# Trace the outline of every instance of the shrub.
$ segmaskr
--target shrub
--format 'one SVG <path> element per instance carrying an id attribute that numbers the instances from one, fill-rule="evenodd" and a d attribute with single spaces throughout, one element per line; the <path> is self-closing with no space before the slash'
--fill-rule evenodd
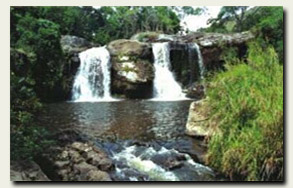
<path id="1" fill-rule="evenodd" d="M 249 180 L 253 181 L 262 180 L 282 180 L 283 176 L 283 67 L 279 62 L 276 53 L 272 47 L 263 50 L 258 44 L 252 43 L 249 47 L 247 63 L 233 64 L 233 62 L 227 62 L 226 67 L 226 71 L 218 74 L 211 78 L 211 82 L 207 94 L 212 115 L 210 121 L 215 134 L 211 138 L 208 146 L 207 163 L 220 170 L 232 180 Z"/>

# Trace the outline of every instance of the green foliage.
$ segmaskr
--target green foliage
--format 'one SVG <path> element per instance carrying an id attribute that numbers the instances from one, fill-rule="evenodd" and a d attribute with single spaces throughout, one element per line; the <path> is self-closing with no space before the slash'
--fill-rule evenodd
<path id="1" fill-rule="evenodd" d="M 146 38 L 148 41 L 156 41 L 154 40 L 158 39 L 160 33 L 152 32 L 145 32 L 143 33 L 139 33 L 137 37 L 137 40 L 141 42 L 145 42 Z"/>
<path id="2" fill-rule="evenodd" d="M 180 29 L 180 21 L 178 17 L 174 11 L 172 7 L 163 7 L 159 6 L 157 7 L 102 7 L 99 9 L 101 13 L 104 18 L 105 26 L 99 29 L 95 34 L 95 41 L 99 42 L 98 40 L 102 38 L 100 35 L 101 33 L 104 38 L 111 40 L 122 38 L 129 38 L 133 35 L 139 32 L 146 32 L 148 31 L 161 32 L 169 34 L 177 33 Z"/>
<path id="3" fill-rule="evenodd" d="M 227 70 L 216 75 L 211 79 L 210 87 L 207 94 L 212 115 L 210 121 L 212 127 L 215 131 L 209 143 L 207 162 L 214 167 L 219 169 L 233 180 L 248 180 L 252 181 L 263 180 L 282 180 L 283 176 L 283 66 L 280 64 L 276 53 L 272 47 L 263 49 L 255 43 L 249 45 L 248 64 L 242 63 L 235 65 L 231 62 L 227 62 L 226 66 Z"/>
<path id="4" fill-rule="evenodd" d="M 228 62 L 235 63 L 235 64 L 239 63 L 238 58 L 237 60 L 238 53 L 237 55 L 238 50 L 237 47 L 227 47 L 223 46 L 222 49 L 223 49 L 221 55 L 220 59 L 221 58 L 223 60 L 225 61 L 223 62 Z"/>
<path id="5" fill-rule="evenodd" d="M 267 43 L 273 46 L 278 54 L 279 58 L 282 63 L 284 59 L 283 50 L 283 42 L 284 38 L 283 37 L 284 33 L 283 20 L 283 8 L 281 7 L 256 7 L 247 13 L 244 23 L 244 29 L 249 30 L 247 29 L 251 29 L 253 30 L 258 34 L 259 38 L 258 40 L 263 43 L 264 46 Z"/>
<path id="6" fill-rule="evenodd" d="M 246 6 L 223 6 L 218 14 L 217 18 L 211 19 L 210 18 L 209 22 L 211 25 L 211 27 L 205 30 L 208 32 L 219 32 L 224 33 L 236 31 L 237 32 L 243 31 L 243 27 L 244 17 L 246 11 L 248 7 Z"/>
<path id="7" fill-rule="evenodd" d="M 33 79 L 22 77 L 16 76 L 14 72 L 11 72 L 10 78 L 11 82 L 10 93 L 11 93 L 10 112 L 11 131 L 10 132 L 11 138 L 10 142 L 11 152 L 11 160 L 24 159 L 31 159 L 34 157 L 46 147 L 53 142 L 47 139 L 48 133 L 44 128 L 40 127 L 34 125 L 34 114 L 40 111 L 42 106 L 34 91 L 32 87 L 35 83 Z"/>
<path id="8" fill-rule="evenodd" d="M 53 88 L 60 79 L 62 71 L 62 65 L 63 57 L 59 40 L 60 40 L 61 34 L 60 36 L 59 26 L 53 22 L 43 19 L 38 19 L 27 14 L 19 20 L 16 26 L 16 30 L 18 34 L 18 40 L 13 45 L 17 50 L 18 52 L 22 51 L 23 55 L 29 57 L 26 63 L 28 68 L 27 72 L 26 77 L 35 80 L 34 88 L 40 98 L 45 99 L 51 97 L 48 95 Z M 11 63 L 13 67 L 20 67 L 19 61 L 16 57 Z M 14 72 L 17 74 L 19 72 Z"/>
<path id="9" fill-rule="evenodd" d="M 11 132 L 11 146 L 10 144 L 11 150 L 11 159 L 14 160 L 23 160 L 27 159 L 31 160 L 36 156 L 41 153 L 44 149 L 54 143 L 54 141 L 48 139 L 49 135 L 49 134 L 46 129 L 42 128 L 43 127 L 33 126 L 31 125 L 27 127 L 12 127 L 14 128 Z"/>

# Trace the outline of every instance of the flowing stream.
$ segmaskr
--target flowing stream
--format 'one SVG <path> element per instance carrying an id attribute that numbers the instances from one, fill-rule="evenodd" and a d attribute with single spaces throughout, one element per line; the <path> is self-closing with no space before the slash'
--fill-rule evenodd
<path id="1" fill-rule="evenodd" d="M 78 71 L 75 77 L 72 92 L 72 100 L 76 102 L 95 101 L 107 101 L 112 99 L 110 92 L 110 83 L 111 79 L 110 72 L 110 55 L 106 47 L 100 47 L 96 48 L 92 48 L 82 52 L 79 54 L 80 62 L 80 66 Z"/>

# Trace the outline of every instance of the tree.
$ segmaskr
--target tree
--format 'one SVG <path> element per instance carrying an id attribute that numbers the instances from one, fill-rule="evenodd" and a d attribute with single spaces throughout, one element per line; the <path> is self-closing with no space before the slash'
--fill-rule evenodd
<path id="1" fill-rule="evenodd" d="M 217 18 L 208 20 L 211 25 L 212 23 L 212 27 L 219 28 L 223 27 L 225 23 L 232 20 L 236 22 L 236 26 L 234 30 L 235 31 L 239 32 L 243 30 L 243 26 L 244 16 L 248 6 L 223 6 L 220 11 L 217 17 Z"/>

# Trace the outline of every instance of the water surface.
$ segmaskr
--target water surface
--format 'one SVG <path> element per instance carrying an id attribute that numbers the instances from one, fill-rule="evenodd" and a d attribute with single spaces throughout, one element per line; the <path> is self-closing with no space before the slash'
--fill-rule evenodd
<path id="1" fill-rule="evenodd" d="M 123 100 L 125 101 L 105 102 L 80 102 L 76 103 L 70 102 L 47 104 L 45 113 L 40 116 L 41 123 L 54 131 L 65 129 L 77 129 L 83 134 L 95 140 L 102 140 L 104 143 L 103 147 L 112 155 L 113 159 L 116 163 L 116 172 L 115 176 L 116 180 L 193 180 L 203 180 L 202 171 L 208 171 L 210 175 L 210 170 L 194 162 L 198 162 L 198 158 L 203 152 L 200 141 L 187 136 L 184 133 L 190 104 L 192 100 L 180 101 L 160 101 L 138 100 Z M 181 158 L 184 153 L 186 162 L 181 167 L 174 170 L 167 169 L 159 164 L 163 164 L 165 159 L 174 162 L 172 159 Z"/>

